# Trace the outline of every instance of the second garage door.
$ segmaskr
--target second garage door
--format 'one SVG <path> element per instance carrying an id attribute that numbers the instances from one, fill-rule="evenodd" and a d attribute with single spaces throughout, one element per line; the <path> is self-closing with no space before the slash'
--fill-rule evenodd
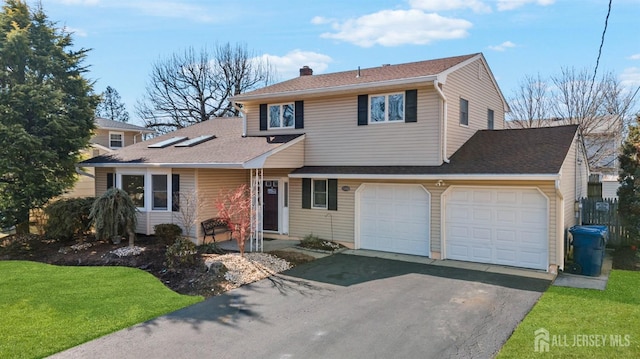
<path id="1" fill-rule="evenodd" d="M 429 247 L 430 195 L 421 185 L 369 184 L 363 184 L 357 194 L 359 221 L 359 247 L 365 249 L 428 256 L 430 251 Z"/>
<path id="2" fill-rule="evenodd" d="M 547 198 L 535 188 L 495 188 L 457 187 L 451 189 L 445 196 L 445 228 L 446 258 L 476 262 L 497 264 L 546 270 L 548 259 L 548 207 Z"/>

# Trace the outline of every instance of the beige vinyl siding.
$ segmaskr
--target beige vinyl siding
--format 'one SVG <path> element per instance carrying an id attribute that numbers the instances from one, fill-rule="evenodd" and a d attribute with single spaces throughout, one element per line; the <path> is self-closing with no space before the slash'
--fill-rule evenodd
<path id="1" fill-rule="evenodd" d="M 77 181 L 72 189 L 68 192 L 65 193 L 60 197 L 65 198 L 80 198 L 91 197 L 95 195 L 95 182 L 94 178 L 84 175 L 76 174 Z M 94 175 L 94 168 L 84 168 L 83 171 L 90 174 Z"/>
<path id="2" fill-rule="evenodd" d="M 443 88 L 448 104 L 447 115 L 448 119 L 447 134 L 447 157 L 451 156 L 458 149 L 478 130 L 487 129 L 487 113 L 489 108 L 494 111 L 494 129 L 504 129 L 504 105 L 498 89 L 494 86 L 489 72 L 480 59 L 479 59 L 449 74 Z M 469 101 L 469 122 L 468 126 L 459 125 L 460 97 Z"/>
<path id="3" fill-rule="evenodd" d="M 450 186 L 479 186 L 537 188 L 548 198 L 549 222 L 548 232 L 549 248 L 549 264 L 561 264 L 556 256 L 557 245 L 562 245 L 563 239 L 558 237 L 556 232 L 557 220 L 555 182 L 548 181 L 446 181 L 446 186 L 439 187 L 435 185 L 435 181 L 401 181 L 367 180 L 338 179 L 338 210 L 302 209 L 302 179 L 296 178 L 290 178 L 290 237 L 301 238 L 311 233 L 325 239 L 333 239 L 351 247 L 354 247 L 355 231 L 355 191 L 364 183 L 421 184 L 431 195 L 430 241 L 431 251 L 435 253 L 442 253 L 442 193 Z M 349 191 L 342 191 L 343 186 L 349 186 Z M 330 230 L 333 223 L 333 232 Z"/>
<path id="4" fill-rule="evenodd" d="M 95 170 L 95 196 L 97 197 L 102 195 L 107 189 L 107 173 L 115 173 L 115 169 L 111 168 L 97 167 Z"/>
<path id="5" fill-rule="evenodd" d="M 109 132 L 118 132 L 123 133 L 123 139 L 124 141 L 123 146 L 128 146 L 134 144 L 137 140 L 137 142 L 141 141 L 140 134 L 137 132 L 113 130 L 97 129 L 95 133 L 90 142 L 104 146 L 110 149 Z"/>
<path id="6" fill-rule="evenodd" d="M 315 99 L 305 99 L 304 104 L 304 129 L 297 130 L 259 131 L 259 104 L 249 104 L 247 110 L 248 135 L 264 135 L 270 133 L 306 133 L 304 164 L 308 166 L 337 165 L 440 165 L 440 126 L 439 117 L 441 108 L 439 98 L 432 86 L 414 86 L 389 89 L 372 92 L 353 93 L 334 97 Z M 357 126 L 358 110 L 358 95 L 369 95 L 401 92 L 412 89 L 418 89 L 417 123 L 381 123 Z"/>
<path id="7" fill-rule="evenodd" d="M 289 168 L 293 167 L 296 168 L 304 166 L 304 158 L 305 144 L 304 139 L 288 148 L 277 153 L 269 157 L 265 162 L 263 168 Z"/>
<path id="8" fill-rule="evenodd" d="M 202 232 L 199 223 L 208 218 L 217 217 L 217 212 L 215 206 L 215 202 L 219 194 L 223 191 L 230 190 L 236 188 L 242 184 L 248 184 L 250 172 L 246 170 L 207 169 L 196 169 L 196 184 L 198 191 L 198 195 L 203 202 L 197 221 L 197 243 L 202 243 Z"/>
<path id="9" fill-rule="evenodd" d="M 195 223 L 191 223 L 191 229 L 188 234 L 186 228 L 183 217 L 190 218 L 191 213 L 195 213 L 194 220 L 197 216 L 198 206 L 198 201 L 193 202 L 193 199 L 198 199 L 199 195 L 196 190 L 196 169 L 173 169 L 172 174 L 180 174 L 180 193 L 181 198 L 188 198 L 191 203 L 191 206 L 186 203 L 181 203 L 180 211 L 176 212 L 172 212 L 172 221 L 167 223 L 173 223 L 179 225 L 183 230 L 184 235 L 195 238 L 197 238 L 197 231 L 201 223 L 195 219 Z"/>
<path id="10" fill-rule="evenodd" d="M 576 147 L 575 140 L 568 152 L 567 156 L 561 168 L 560 183 L 560 189 L 564 202 L 564 227 L 568 228 L 578 223 L 574 209 L 576 198 L 576 173 L 577 169 L 576 164 Z"/>

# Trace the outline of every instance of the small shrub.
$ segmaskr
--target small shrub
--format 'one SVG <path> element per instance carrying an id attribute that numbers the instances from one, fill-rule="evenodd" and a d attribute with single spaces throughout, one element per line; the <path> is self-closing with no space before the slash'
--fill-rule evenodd
<path id="1" fill-rule="evenodd" d="M 196 246 L 190 239 L 184 237 L 180 237 L 175 240 L 175 242 L 167 248 L 165 255 L 167 266 L 171 269 L 195 265 L 198 258 Z"/>
<path id="2" fill-rule="evenodd" d="M 165 223 L 163 224 L 159 224 L 154 226 L 154 231 L 156 236 L 165 243 L 170 245 L 175 242 L 175 241 L 183 232 L 181 227 L 175 224 L 171 223 Z"/>
<path id="3" fill-rule="evenodd" d="M 321 250 L 328 251 L 333 251 L 341 248 L 341 245 L 332 241 L 324 240 L 313 234 L 309 234 L 304 237 L 301 241 L 299 245 L 300 246 L 305 248 Z"/>
<path id="4" fill-rule="evenodd" d="M 91 222 L 89 218 L 91 207 L 96 198 L 89 197 L 87 198 L 75 198 L 61 199 L 50 204 L 45 209 L 45 213 L 48 219 L 44 229 L 47 237 L 60 240 L 71 240 L 77 235 L 84 235 L 89 231 Z"/>
<path id="5" fill-rule="evenodd" d="M 198 252 L 202 254 L 222 254 L 225 252 L 219 248 L 216 243 L 212 242 L 198 246 L 197 248 Z"/>

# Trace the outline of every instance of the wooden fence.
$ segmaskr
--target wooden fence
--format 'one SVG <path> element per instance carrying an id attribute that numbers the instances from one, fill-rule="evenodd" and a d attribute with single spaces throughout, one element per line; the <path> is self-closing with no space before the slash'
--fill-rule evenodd
<path id="1" fill-rule="evenodd" d="M 592 224 L 607 225 L 608 229 L 608 238 L 609 236 L 608 246 L 622 246 L 631 244 L 631 239 L 628 232 L 624 226 L 618 213 L 618 199 L 589 198 L 581 198 L 582 208 L 582 224 Z"/>

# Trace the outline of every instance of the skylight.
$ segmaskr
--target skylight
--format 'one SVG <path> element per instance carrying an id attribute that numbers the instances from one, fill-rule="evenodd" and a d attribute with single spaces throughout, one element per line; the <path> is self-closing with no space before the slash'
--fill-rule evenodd
<path id="1" fill-rule="evenodd" d="M 216 136 L 212 135 L 204 135 L 194 138 L 193 138 L 175 145 L 175 147 L 191 147 L 210 140 L 214 138 Z"/>
<path id="2" fill-rule="evenodd" d="M 173 137 L 163 141 L 154 144 L 148 145 L 148 148 L 163 148 L 183 141 L 188 139 L 188 137 L 182 136 L 176 136 L 178 137 Z"/>

